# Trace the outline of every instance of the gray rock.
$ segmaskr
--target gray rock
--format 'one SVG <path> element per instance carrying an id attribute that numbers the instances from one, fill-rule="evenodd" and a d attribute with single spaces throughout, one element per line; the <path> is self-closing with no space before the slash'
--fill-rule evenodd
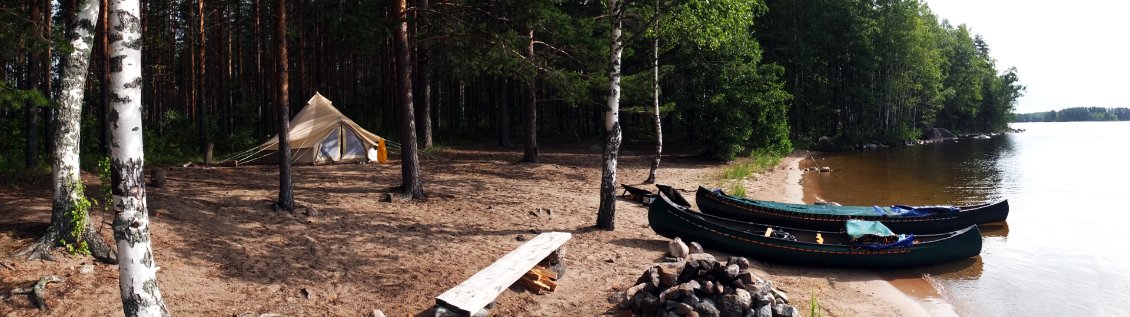
<path id="1" fill-rule="evenodd" d="M 669 253 L 672 257 L 681 258 L 687 258 L 689 254 L 689 248 L 678 236 L 669 242 Z"/>
<path id="2" fill-rule="evenodd" d="M 736 289 L 734 295 L 738 303 L 742 306 L 744 310 L 749 310 L 752 305 L 752 297 L 750 293 L 743 289 Z"/>
<path id="3" fill-rule="evenodd" d="M 608 296 L 607 301 L 610 304 L 614 304 L 621 308 L 626 308 L 627 302 L 630 298 L 625 291 L 618 291 Z"/>
<path id="4" fill-rule="evenodd" d="M 784 305 L 773 305 L 773 317 L 801 317 L 800 311 L 794 307 L 786 304 Z"/>
<path id="5" fill-rule="evenodd" d="M 710 281 L 708 280 L 703 283 L 702 293 L 705 295 L 710 295 L 714 294 L 715 286 L 715 285 L 714 281 Z"/>
<path id="6" fill-rule="evenodd" d="M 654 311 L 660 306 L 659 298 L 649 292 L 637 292 L 633 297 L 629 306 L 634 313 L 639 314 L 646 312 L 654 313 Z"/>
<path id="7" fill-rule="evenodd" d="M 670 287 L 676 284 L 680 273 L 684 268 L 684 262 L 668 262 L 666 263 L 662 263 L 656 266 L 659 275 L 660 287 Z"/>
<path id="8" fill-rule="evenodd" d="M 754 295 L 766 294 L 770 294 L 771 285 L 763 282 L 757 282 L 756 280 L 752 283 L 746 284 L 745 289 L 750 292 Z"/>
<path id="9" fill-rule="evenodd" d="M 692 254 L 700 254 L 704 253 L 704 250 L 702 246 L 697 242 L 690 242 L 688 246 L 689 246 L 689 253 Z"/>
<path id="10" fill-rule="evenodd" d="M 659 275 L 659 271 L 658 267 L 654 266 L 647 270 L 638 278 L 636 282 L 637 284 L 642 283 L 648 283 L 657 288 L 660 284 Z"/>
<path id="11" fill-rule="evenodd" d="M 693 307 L 691 305 L 684 303 L 678 303 L 672 310 L 677 313 L 681 315 L 685 315 L 693 311 Z"/>
<path id="12" fill-rule="evenodd" d="M 725 272 L 728 278 L 732 280 L 733 279 L 737 278 L 738 275 L 741 271 L 740 267 L 736 264 L 730 263 L 725 268 Z"/>
<path id="13" fill-rule="evenodd" d="M 694 306 L 696 312 L 698 312 L 700 316 L 705 317 L 720 317 L 720 312 L 714 302 L 710 299 L 704 299 L 696 306 Z"/>
<path id="14" fill-rule="evenodd" d="M 696 253 L 688 256 L 686 261 L 706 261 L 712 265 L 705 267 L 709 267 L 713 266 L 713 263 L 717 262 L 716 258 L 713 255 L 706 253 Z"/>
<path id="15" fill-rule="evenodd" d="M 676 306 L 680 304 L 680 302 L 671 300 L 666 300 L 668 301 L 664 301 L 664 305 L 663 305 L 665 310 L 674 310 Z"/>
<path id="16" fill-rule="evenodd" d="M 736 278 L 736 281 L 741 281 L 743 287 L 747 285 L 751 285 L 754 284 L 755 279 L 752 273 L 748 271 L 742 270 L 744 271 L 740 272 Z"/>
<path id="17" fill-rule="evenodd" d="M 682 302 L 687 304 L 693 307 L 697 305 L 701 302 L 700 298 L 698 296 L 691 294 L 693 295 L 684 296 L 682 300 Z"/>
<path id="18" fill-rule="evenodd" d="M 743 257 L 731 257 L 728 262 L 728 264 L 736 264 L 740 267 L 738 268 L 742 271 L 745 271 L 749 269 L 751 263 L 750 262 L 747 258 Z"/>
<path id="19" fill-rule="evenodd" d="M 757 317 L 773 317 L 773 314 L 772 305 L 762 305 L 753 310 L 756 312 L 754 316 Z"/>
<path id="20" fill-rule="evenodd" d="M 93 273 L 95 269 L 95 266 L 91 264 L 84 264 L 80 267 L 79 272 L 82 274 L 86 274 Z"/>
<path id="21" fill-rule="evenodd" d="M 783 300 L 784 303 L 789 303 L 789 300 L 786 293 L 783 291 L 776 288 L 771 288 L 771 290 L 774 296 L 779 299 Z"/>
<path id="22" fill-rule="evenodd" d="M 748 306 L 742 306 L 741 301 L 736 294 L 726 294 L 728 295 L 723 295 L 718 303 L 718 307 L 721 317 L 742 317 L 747 309 L 748 311 Z"/>
<path id="23" fill-rule="evenodd" d="M 752 305 L 753 307 L 770 306 L 774 301 L 771 295 L 765 294 L 759 294 L 754 296 Z"/>

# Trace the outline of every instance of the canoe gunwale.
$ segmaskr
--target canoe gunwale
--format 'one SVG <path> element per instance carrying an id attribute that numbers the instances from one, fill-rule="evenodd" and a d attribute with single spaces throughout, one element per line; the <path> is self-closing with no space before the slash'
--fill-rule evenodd
<path id="1" fill-rule="evenodd" d="M 1007 200 L 972 206 L 962 207 L 961 211 L 949 213 L 935 213 L 930 215 L 914 217 L 904 217 L 885 215 L 839 215 L 805 212 L 797 210 L 787 210 L 746 203 L 742 199 L 729 196 L 722 193 L 716 193 L 700 186 L 696 194 L 699 208 L 703 213 L 723 217 L 773 225 L 780 225 L 804 228 L 829 230 L 841 226 L 841 222 L 848 220 L 857 220 L 880 221 L 898 232 L 907 233 L 932 233 L 949 232 L 972 225 L 1005 221 L 1008 213 Z M 751 202 L 756 201 L 745 199 Z M 801 206 L 806 205 L 791 204 Z"/>

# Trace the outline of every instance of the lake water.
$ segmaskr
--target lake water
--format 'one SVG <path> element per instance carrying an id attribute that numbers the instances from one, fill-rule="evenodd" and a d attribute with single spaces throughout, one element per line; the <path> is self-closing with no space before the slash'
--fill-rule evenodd
<path id="1" fill-rule="evenodd" d="M 1130 247 L 1125 234 L 1130 228 L 1130 122 L 1094 122 L 1090 123 L 1028 123 L 1012 125 L 1027 132 L 998 136 L 987 140 L 968 140 L 910 147 L 839 153 L 823 153 L 801 165 L 831 166 L 833 173 L 807 173 L 804 179 L 806 201 L 811 202 L 818 198 L 852 205 L 931 204 L 969 204 L 1008 198 L 1011 208 L 1007 223 L 983 227 L 984 247 L 978 258 L 930 267 L 884 273 L 893 279 L 903 279 L 907 276 L 924 276 L 929 291 L 918 294 L 922 299 L 963 316 L 1130 316 Z M 895 283 L 902 288 L 915 288 L 913 283 Z"/>

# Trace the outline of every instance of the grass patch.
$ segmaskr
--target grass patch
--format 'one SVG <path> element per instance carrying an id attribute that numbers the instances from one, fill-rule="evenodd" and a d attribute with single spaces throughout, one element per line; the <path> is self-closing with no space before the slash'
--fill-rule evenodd
<path id="1" fill-rule="evenodd" d="M 765 171 L 771 169 L 780 162 L 781 156 L 762 151 L 755 151 L 748 157 L 739 159 L 722 171 L 722 179 L 737 180 L 741 180 L 747 178 L 753 174 Z"/>
<path id="2" fill-rule="evenodd" d="M 718 188 L 722 188 L 726 189 L 728 194 L 739 197 L 745 197 L 746 190 L 743 181 L 756 173 L 760 173 L 771 169 L 777 165 L 783 156 L 766 150 L 758 150 L 753 152 L 747 157 L 740 158 L 723 168 L 711 182 Z"/>
<path id="3" fill-rule="evenodd" d="M 451 150 L 450 146 L 441 145 L 437 144 L 433 144 L 433 146 L 426 148 L 420 150 L 420 156 L 429 159 L 441 159 L 445 158 L 447 153 Z"/>
<path id="4" fill-rule="evenodd" d="M 809 316 L 814 317 L 823 317 L 823 310 L 821 309 L 819 304 L 816 299 L 815 293 L 811 296 L 809 304 L 810 312 Z"/>

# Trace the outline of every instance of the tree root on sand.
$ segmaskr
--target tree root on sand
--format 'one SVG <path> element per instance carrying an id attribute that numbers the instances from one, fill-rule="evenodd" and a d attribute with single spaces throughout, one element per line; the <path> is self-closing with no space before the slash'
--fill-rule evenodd
<path id="1" fill-rule="evenodd" d="M 64 281 L 60 277 L 53 275 L 41 277 L 32 287 L 26 288 L 19 288 L 11 290 L 10 294 L 14 295 L 21 294 L 28 294 L 31 298 L 32 302 L 42 311 L 47 310 L 46 298 L 45 296 L 46 286 L 50 283 L 54 282 L 59 283 Z"/>

